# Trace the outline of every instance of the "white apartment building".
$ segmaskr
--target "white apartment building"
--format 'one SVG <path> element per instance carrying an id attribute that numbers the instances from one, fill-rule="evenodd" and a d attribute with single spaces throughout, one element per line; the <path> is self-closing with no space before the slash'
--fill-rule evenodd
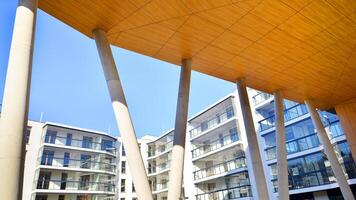
<path id="1" fill-rule="evenodd" d="M 40 123 L 30 121 L 28 125 L 28 141 L 26 147 L 26 151 L 23 200 L 94 200 L 115 199 L 116 193 L 116 177 L 117 155 L 116 138 L 105 133 L 63 125 L 52 123 Z"/>
<path id="2" fill-rule="evenodd" d="M 184 193 L 182 199 L 201 200 L 214 200 L 237 199 L 241 200 L 256 199 L 255 181 L 243 122 L 237 92 L 233 92 L 192 117 L 188 121 L 184 170 Z M 285 110 L 285 122 L 287 138 L 287 152 L 290 196 L 291 200 L 338 200 L 342 198 L 329 164 L 323 153 L 309 114 L 304 105 L 285 100 L 284 104 Z M 253 90 L 249 90 L 250 103 L 253 114 L 264 171 L 271 200 L 277 200 L 276 177 L 275 138 L 273 96 Z M 171 151 L 173 144 L 174 130 L 169 130 L 147 144 L 147 155 L 141 150 L 143 156 L 147 161 L 147 171 L 154 198 L 158 200 L 167 200 L 168 175 L 171 157 Z M 331 113 L 321 112 L 327 132 L 348 178 L 353 191 L 356 191 L 353 185 L 356 180 L 356 168 L 337 117 Z M 131 200 L 131 198 L 122 198 L 119 200 Z"/>
<path id="3" fill-rule="evenodd" d="M 24 184 L 34 186 L 24 188 L 23 199 L 40 200 L 61 200 L 106 199 L 129 200 L 136 200 L 137 196 L 127 161 L 125 151 L 120 138 L 115 138 L 105 133 L 51 123 L 41 123 L 30 121 L 29 125 Z M 247 140 L 237 92 L 228 95 L 190 118 L 187 123 L 187 134 L 186 141 L 182 199 L 197 200 L 223 200 L 228 199 L 249 200 L 256 199 L 256 178 L 253 173 L 251 157 L 249 153 Z M 308 112 L 304 105 L 286 100 L 284 102 L 287 152 L 290 196 L 291 200 L 338 200 L 342 198 L 328 161 L 324 154 Z M 270 199 L 277 200 L 276 138 L 275 137 L 273 96 L 253 90 L 249 90 L 250 102 L 256 129 L 260 152 L 269 193 Z M 159 200 L 167 200 L 171 152 L 173 146 L 174 130 L 170 130 L 157 137 L 147 135 L 137 140 L 138 141 L 154 199 Z M 356 191 L 356 168 L 353 160 L 342 129 L 336 116 L 327 112 L 320 112 L 323 122 L 353 191 Z"/>

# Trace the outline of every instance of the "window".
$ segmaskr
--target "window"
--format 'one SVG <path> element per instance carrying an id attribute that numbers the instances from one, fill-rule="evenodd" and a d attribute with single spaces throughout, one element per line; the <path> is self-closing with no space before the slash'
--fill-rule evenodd
<path id="1" fill-rule="evenodd" d="M 49 189 L 49 184 L 51 177 L 51 172 L 40 172 L 37 184 L 37 189 Z"/>
<path id="2" fill-rule="evenodd" d="M 91 164 L 91 157 L 90 155 L 86 155 L 82 154 L 81 157 L 81 168 L 84 168 L 89 169 Z"/>
<path id="3" fill-rule="evenodd" d="M 36 195 L 35 200 L 47 200 L 47 195 Z"/>
<path id="4" fill-rule="evenodd" d="M 232 107 L 230 107 L 226 109 L 227 118 L 230 118 L 234 116 L 234 112 Z"/>
<path id="5" fill-rule="evenodd" d="M 132 192 L 135 192 L 135 187 L 133 182 L 132 185 Z"/>
<path id="6" fill-rule="evenodd" d="M 52 165 L 53 160 L 54 156 L 54 151 L 52 151 L 44 150 L 42 156 L 41 161 L 41 165 Z"/>
<path id="7" fill-rule="evenodd" d="M 86 148 L 91 149 L 93 148 L 93 139 L 90 137 L 83 136 L 82 147 L 82 148 Z"/>
<path id="8" fill-rule="evenodd" d="M 121 172 L 122 174 L 126 174 L 126 161 L 122 161 L 121 164 Z"/>
<path id="9" fill-rule="evenodd" d="M 64 167 L 68 167 L 69 166 L 70 158 L 70 153 L 66 152 L 64 153 L 63 166 Z"/>
<path id="10" fill-rule="evenodd" d="M 72 134 L 68 133 L 67 132 L 66 142 L 66 146 L 71 146 L 72 142 Z"/>
<path id="11" fill-rule="evenodd" d="M 81 176 L 80 178 L 79 185 L 79 189 L 82 190 L 88 190 L 89 188 L 90 179 L 90 175 L 84 175 L 86 176 Z"/>
<path id="12" fill-rule="evenodd" d="M 45 138 L 45 143 L 48 143 L 55 144 L 56 136 L 57 136 L 57 132 L 55 131 L 47 130 Z"/>
<path id="13" fill-rule="evenodd" d="M 61 190 L 65 190 L 66 188 L 67 178 L 67 176 L 68 178 L 67 173 L 62 173 L 61 178 L 60 188 Z"/>
<path id="14" fill-rule="evenodd" d="M 65 200 L 65 196 L 63 195 L 59 195 L 58 198 L 58 200 Z"/>
<path id="15" fill-rule="evenodd" d="M 125 192 L 125 181 L 126 183 L 125 179 L 121 179 L 121 187 L 120 191 L 123 192 Z"/>
<path id="16" fill-rule="evenodd" d="M 120 200 L 125 200 L 125 198 L 120 198 Z"/>
<path id="17" fill-rule="evenodd" d="M 126 156 L 126 154 L 124 146 L 122 144 L 122 156 Z"/>
<path id="18" fill-rule="evenodd" d="M 103 139 L 101 143 L 101 150 L 106 150 L 104 151 L 112 152 L 113 150 L 113 142 L 114 141 L 108 140 Z"/>

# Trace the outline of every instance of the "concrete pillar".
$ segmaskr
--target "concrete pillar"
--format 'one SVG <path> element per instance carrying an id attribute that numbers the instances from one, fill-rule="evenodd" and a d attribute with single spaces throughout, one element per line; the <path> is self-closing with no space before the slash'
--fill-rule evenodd
<path id="1" fill-rule="evenodd" d="M 25 134 L 27 127 L 28 111 L 32 65 L 32 61 L 34 38 L 35 26 L 37 7 L 37 0 L 20 0 L 17 8 L 10 51 L 5 85 L 3 98 L 0 129 L 0 168 L 2 171 L 0 174 L 0 193 L 1 199 L 11 200 L 22 199 L 22 188 L 25 152 Z"/>
<path id="2" fill-rule="evenodd" d="M 329 160 L 331 167 L 340 189 L 344 198 L 345 199 L 350 200 L 354 200 L 354 197 L 351 190 L 349 186 L 345 175 L 339 162 L 335 152 L 324 127 L 323 126 L 322 122 L 318 113 L 316 109 L 310 100 L 306 100 L 305 103 L 310 114 L 314 125 L 317 131 L 317 134 L 320 141 L 324 148 L 324 152 L 326 155 L 328 160 Z"/>
<path id="3" fill-rule="evenodd" d="M 137 195 L 140 200 L 153 200 L 153 199 L 146 172 L 143 160 L 141 156 L 135 133 L 126 101 L 124 93 L 116 66 L 108 40 L 104 31 L 100 29 L 95 29 L 93 32 L 94 37 L 102 65 L 105 77 L 110 95 L 114 112 L 116 118 L 117 124 L 121 134 L 122 142 L 125 148 L 128 163 L 131 173 L 133 181 L 135 185 Z"/>
<path id="4" fill-rule="evenodd" d="M 281 92 L 280 91 L 276 91 L 275 93 L 274 91 L 274 102 L 275 116 L 276 138 L 276 153 L 277 163 L 278 191 L 278 196 L 280 200 L 289 200 L 289 195 L 288 170 L 288 166 L 286 148 L 286 133 L 284 123 L 284 114 L 283 97 Z"/>
<path id="5" fill-rule="evenodd" d="M 338 105 L 335 106 L 335 109 L 338 116 L 348 142 L 354 160 L 356 160 L 356 99 L 353 99 L 353 100 L 347 103 Z"/>
<path id="6" fill-rule="evenodd" d="M 265 175 L 263 170 L 263 166 L 259 149 L 256 132 L 254 125 L 251 109 L 244 79 L 242 79 L 237 82 L 237 86 L 240 103 L 246 134 L 247 139 L 248 143 L 248 149 L 250 152 L 252 163 L 252 168 L 254 173 L 256 185 L 251 187 L 257 187 L 257 195 L 258 193 L 257 199 L 264 200 L 268 200 L 269 196 L 267 188 Z"/>
<path id="7" fill-rule="evenodd" d="M 179 88 L 177 105 L 176 114 L 174 136 L 174 141 L 172 151 L 172 157 L 170 167 L 168 189 L 168 200 L 177 200 L 181 198 L 182 192 L 183 171 L 184 167 L 184 158 L 185 146 L 186 134 L 187 120 L 189 99 L 189 95 L 191 74 L 191 59 L 183 59 L 181 68 Z"/>

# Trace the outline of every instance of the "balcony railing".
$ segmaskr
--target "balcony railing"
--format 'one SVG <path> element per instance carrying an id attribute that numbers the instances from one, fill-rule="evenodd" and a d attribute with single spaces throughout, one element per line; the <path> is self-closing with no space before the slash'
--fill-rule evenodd
<path id="1" fill-rule="evenodd" d="M 169 169 L 170 165 L 170 161 L 171 160 L 167 161 L 157 166 L 148 168 L 148 174 L 158 173 L 167 169 Z"/>
<path id="2" fill-rule="evenodd" d="M 253 101 L 253 102 L 255 106 L 265 101 L 273 96 L 273 95 L 265 93 L 263 93 L 261 92 L 257 94 L 252 97 Z"/>
<path id="3" fill-rule="evenodd" d="M 234 199 L 248 197 L 252 197 L 252 193 L 250 185 L 242 185 L 238 186 L 225 189 L 214 191 L 196 195 L 196 200 L 221 200 Z"/>
<path id="4" fill-rule="evenodd" d="M 168 180 L 167 182 L 155 184 L 151 186 L 152 191 L 158 191 L 163 190 L 168 188 Z"/>
<path id="5" fill-rule="evenodd" d="M 207 130 L 211 129 L 226 121 L 234 116 L 233 108 L 231 107 L 230 107 L 226 109 L 226 112 L 219 114 L 212 118 L 203 122 L 199 125 L 191 129 L 190 132 L 191 138 L 192 138 Z"/>
<path id="6" fill-rule="evenodd" d="M 115 192 L 115 184 L 109 183 L 96 182 L 82 181 L 54 180 L 42 179 L 44 180 L 39 180 L 35 181 L 36 189 L 47 190 L 80 190 L 89 191 L 108 192 Z"/>
<path id="7" fill-rule="evenodd" d="M 152 157 L 159 154 L 164 152 L 167 151 L 173 147 L 173 141 L 170 141 L 168 142 L 164 145 L 160 145 L 156 148 L 153 149 L 155 150 L 148 151 L 148 157 Z"/>
<path id="8" fill-rule="evenodd" d="M 85 169 L 96 170 L 100 170 L 108 172 L 115 173 L 116 168 L 114 164 L 107 163 L 103 162 L 99 162 L 90 160 L 86 160 L 84 161 L 82 160 L 72 159 L 52 157 L 48 156 L 49 157 L 40 157 L 39 161 L 40 165 L 44 166 L 63 167 L 68 168 Z"/>
<path id="9" fill-rule="evenodd" d="M 316 134 L 317 133 L 312 133 L 312 134 L 302 137 L 289 141 L 286 143 L 286 147 L 287 155 L 303 151 L 313 148 L 318 147 L 320 144 L 320 142 Z M 276 157 L 276 146 L 274 146 L 266 149 L 265 149 L 267 157 L 267 160 L 275 159 Z"/>
<path id="10" fill-rule="evenodd" d="M 201 179 L 215 175 L 221 174 L 227 172 L 240 168 L 245 168 L 246 166 L 246 160 L 244 156 L 242 157 L 240 157 L 214 165 L 210 167 L 206 168 L 193 172 L 194 178 L 194 180 L 198 180 Z"/>
<path id="11" fill-rule="evenodd" d="M 70 141 L 67 137 L 55 136 L 51 136 L 53 137 L 49 139 L 45 139 L 45 143 L 50 144 L 54 144 L 63 146 L 67 146 L 80 148 L 87 149 L 96 150 L 100 150 L 108 152 L 114 154 L 116 154 L 116 148 L 113 143 L 113 145 L 108 147 L 109 146 L 106 146 L 102 143 L 92 141 L 88 140 L 70 139 Z"/>
<path id="12" fill-rule="evenodd" d="M 291 120 L 304 115 L 308 113 L 306 106 L 303 104 L 298 104 L 296 105 L 284 110 L 284 121 L 287 122 Z M 273 115 L 271 116 L 266 118 L 258 122 L 260 127 L 260 131 L 262 131 L 266 130 L 275 126 L 275 115 Z"/>
<path id="13" fill-rule="evenodd" d="M 228 145 L 237 141 L 240 140 L 239 135 L 236 133 L 235 133 L 223 137 L 211 142 L 210 144 L 206 144 L 203 146 L 201 146 L 192 150 L 192 157 L 194 158 L 205 154 Z"/>

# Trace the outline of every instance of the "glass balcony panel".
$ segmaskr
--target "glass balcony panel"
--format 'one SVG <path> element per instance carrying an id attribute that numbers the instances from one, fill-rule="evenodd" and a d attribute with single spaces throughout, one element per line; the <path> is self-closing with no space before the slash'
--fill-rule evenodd
<path id="1" fill-rule="evenodd" d="M 228 107 L 225 112 L 221 114 L 219 114 L 212 118 L 201 123 L 197 126 L 193 128 L 189 131 L 192 138 L 193 137 L 194 137 L 205 131 L 213 128 L 234 116 L 233 108 L 232 107 Z"/>
<path id="2" fill-rule="evenodd" d="M 94 191 L 111 192 L 115 192 L 115 184 L 109 183 L 96 182 L 80 181 L 71 181 L 65 180 L 67 181 L 59 180 L 51 180 L 45 179 L 47 180 L 38 180 L 34 183 L 37 187 L 37 189 L 50 190 L 79 190 Z"/>
<path id="3" fill-rule="evenodd" d="M 291 120 L 301 116 L 307 114 L 308 112 L 305 105 L 303 104 L 298 104 L 294 106 L 284 110 L 284 118 L 285 122 L 287 122 Z M 273 115 L 271 116 L 266 118 L 258 122 L 260 127 L 259 126 L 260 131 L 262 131 L 266 130 L 275 126 L 275 116 Z"/>
<path id="4" fill-rule="evenodd" d="M 215 175 L 221 174 L 227 172 L 240 168 L 245 168 L 246 166 L 246 161 L 245 157 L 241 157 L 231 160 L 227 161 L 214 165 L 210 167 L 198 170 L 194 172 L 193 171 L 194 177 L 194 179 L 197 180 Z"/>
<path id="5" fill-rule="evenodd" d="M 203 146 L 198 147 L 192 150 L 192 157 L 194 158 L 205 154 L 223 147 L 239 140 L 240 139 L 238 134 L 237 131 L 233 131 L 235 132 L 231 134 L 218 139 L 213 141 L 209 144 L 206 144 Z M 235 127 L 234 129 L 236 129 Z"/>
<path id="6" fill-rule="evenodd" d="M 208 192 L 196 195 L 196 200 L 219 200 L 236 199 L 246 197 L 251 197 L 252 195 L 251 189 L 250 185 L 240 185 L 242 186 L 233 187 L 225 189 L 218 190 L 216 191 Z"/>
<path id="7" fill-rule="evenodd" d="M 259 93 L 252 97 L 253 101 L 253 102 L 255 106 L 263 102 L 272 97 L 273 97 L 273 95 L 265 93 L 259 92 L 261 93 Z"/>
<path id="8" fill-rule="evenodd" d="M 57 167 L 76 168 L 78 169 L 82 168 L 94 170 L 101 170 L 109 172 L 115 173 L 116 169 L 115 164 L 108 163 L 104 162 L 99 162 L 91 160 L 85 161 L 73 159 L 63 158 L 57 158 L 55 157 L 51 159 L 51 164 L 41 162 L 43 161 L 43 157 L 40 157 L 39 160 L 40 165 L 50 166 Z"/>

